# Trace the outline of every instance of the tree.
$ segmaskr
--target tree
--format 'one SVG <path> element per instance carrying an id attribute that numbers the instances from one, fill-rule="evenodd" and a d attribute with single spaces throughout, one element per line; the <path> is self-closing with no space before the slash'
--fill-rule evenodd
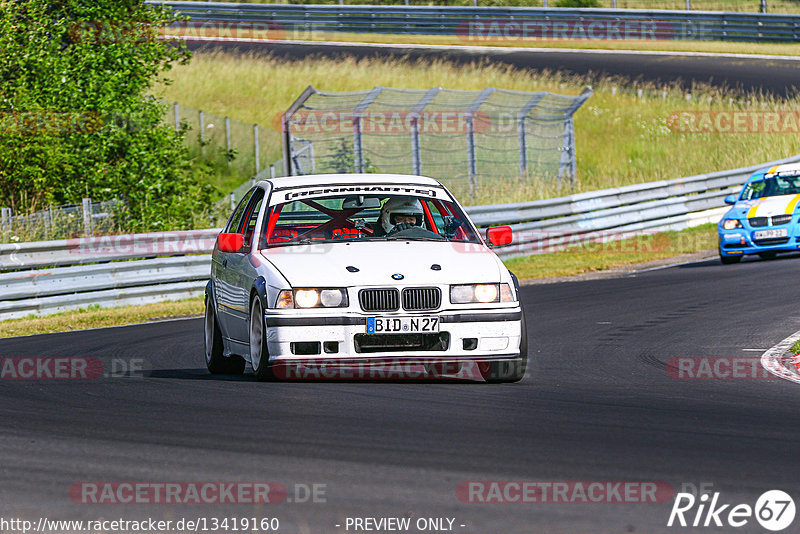
<path id="1" fill-rule="evenodd" d="M 130 229 L 159 229 L 191 225 L 194 213 L 207 207 L 212 190 L 196 185 L 187 153 L 181 141 L 183 135 L 164 123 L 164 106 L 148 94 L 154 81 L 177 63 L 188 61 L 189 55 L 184 46 L 159 39 L 160 29 L 174 21 L 174 15 L 166 8 L 147 5 L 141 0 L 0 0 L 0 205 L 10 206 L 17 212 L 36 209 L 46 203 L 78 203 L 82 197 L 125 200 Z"/>

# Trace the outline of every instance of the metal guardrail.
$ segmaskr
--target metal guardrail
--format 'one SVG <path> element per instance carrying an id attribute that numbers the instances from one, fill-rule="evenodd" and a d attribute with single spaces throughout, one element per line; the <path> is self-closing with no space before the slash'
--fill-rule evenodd
<path id="1" fill-rule="evenodd" d="M 0 274 L 0 320 L 35 314 L 45 314 L 93 304 L 111 306 L 163 301 L 200 295 L 210 273 L 209 253 L 213 248 L 219 229 L 96 237 L 0 246 Z M 786 163 L 800 162 L 799 156 L 753 166 L 677 179 L 576 194 L 558 198 L 519 203 L 468 207 L 467 212 L 478 227 L 509 225 L 515 230 L 512 245 L 495 250 L 503 257 L 543 252 L 572 243 L 602 242 L 645 233 L 682 229 L 705 222 L 715 222 L 725 209 L 723 200 L 726 195 L 738 191 L 748 176 L 758 169 Z"/>
<path id="2" fill-rule="evenodd" d="M 236 36 L 236 25 L 248 24 L 250 33 L 260 28 L 270 31 L 280 39 L 281 32 L 366 32 L 377 33 L 458 35 L 471 42 L 553 39 L 678 39 L 791 42 L 800 40 L 800 15 L 703 11 L 576 8 L 410 6 L 332 5 L 296 4 L 250 4 L 183 1 L 161 2 L 152 1 L 148 3 L 165 5 L 190 18 L 189 28 L 198 26 L 221 31 L 217 36 Z"/>

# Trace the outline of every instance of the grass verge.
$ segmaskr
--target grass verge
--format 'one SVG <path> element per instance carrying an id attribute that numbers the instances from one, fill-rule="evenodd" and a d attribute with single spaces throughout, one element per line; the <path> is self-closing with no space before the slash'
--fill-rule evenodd
<path id="1" fill-rule="evenodd" d="M 790 348 L 790 351 L 794 354 L 796 354 L 800 353 L 800 340 L 798 340 L 794 342 Z"/>
<path id="2" fill-rule="evenodd" d="M 563 251 L 504 260 L 505 264 L 521 279 L 567 276 L 593 271 L 602 271 L 617 267 L 672 257 L 681 254 L 711 249 L 716 246 L 715 224 L 708 224 L 679 232 L 667 232 L 607 243 L 571 247 Z M 93 307 L 40 317 L 31 317 L 0 322 L 0 338 L 23 335 L 49 333 L 138 323 L 153 320 L 202 315 L 204 308 L 203 298 L 194 298 L 185 300 L 116 308 L 105 308 Z"/>
<path id="3" fill-rule="evenodd" d="M 204 310 L 204 302 L 202 297 L 183 300 L 114 308 L 101 308 L 95 305 L 83 308 L 40 317 L 32 316 L 24 318 L 0 321 L 0 338 L 24 335 L 69 331 L 83 329 L 132 324 L 162 319 L 201 315 Z"/>
<path id="4" fill-rule="evenodd" d="M 594 94 L 575 115 L 578 192 L 670 179 L 778 159 L 800 153 L 800 136 L 795 133 L 688 133 L 677 131 L 672 121 L 680 112 L 761 111 L 800 111 L 800 101 L 755 96 L 739 98 L 711 88 L 697 87 L 690 95 L 674 88 L 642 85 L 640 90 L 620 90 L 624 81 L 611 79 L 593 80 Z M 457 65 L 442 61 L 427 61 L 341 58 L 333 59 L 307 58 L 296 62 L 266 56 L 234 55 L 217 52 L 195 54 L 191 62 L 172 70 L 173 84 L 158 86 L 157 92 L 169 100 L 262 126 L 262 142 L 269 147 L 268 161 L 280 158 L 281 146 L 278 118 L 310 83 L 321 91 L 362 91 L 377 86 L 415 88 L 439 87 L 474 90 L 489 87 L 577 95 L 590 80 L 563 74 L 522 70 L 506 65 L 478 62 L 466 65 Z M 479 176 L 477 194 L 461 200 L 473 205 L 520 201 L 559 196 L 570 192 L 554 183 L 533 179 L 521 184 L 518 176 Z"/>
<path id="5" fill-rule="evenodd" d="M 698 252 L 717 247 L 716 224 L 705 224 L 686 230 L 643 235 L 628 239 L 603 243 L 587 243 L 569 247 L 562 251 L 508 259 L 503 263 L 521 279 L 542 278 L 558 276 L 567 276 L 596 271 L 602 271 L 628 265 L 653 261 L 672 257 L 682 254 Z"/>

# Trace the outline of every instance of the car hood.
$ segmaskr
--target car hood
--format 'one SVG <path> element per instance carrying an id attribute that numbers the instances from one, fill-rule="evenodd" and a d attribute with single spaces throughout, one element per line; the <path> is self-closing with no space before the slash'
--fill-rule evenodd
<path id="1" fill-rule="evenodd" d="M 767 197 L 746 201 L 739 201 L 728 211 L 727 216 L 733 218 L 743 218 L 769 216 L 784 214 L 791 214 L 797 206 L 800 199 L 800 195 L 791 194 L 789 195 L 783 195 Z"/>
<path id="2" fill-rule="evenodd" d="M 328 243 L 313 245 L 299 245 L 262 249 L 261 254 L 276 267 L 293 287 L 335 287 L 389 285 L 444 284 L 487 282 L 500 282 L 503 265 L 494 253 L 482 244 L 408 241 Z M 403 276 L 402 281 L 396 281 L 391 277 L 398 274 Z M 442 268 L 436 271 L 430 267 L 436 263 Z M 347 266 L 358 268 L 357 272 L 348 271 Z"/>

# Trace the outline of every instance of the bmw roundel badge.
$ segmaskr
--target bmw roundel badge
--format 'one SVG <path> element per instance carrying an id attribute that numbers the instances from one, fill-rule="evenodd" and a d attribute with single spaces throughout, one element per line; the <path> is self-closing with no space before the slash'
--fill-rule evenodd
<path id="1" fill-rule="evenodd" d="M 400 280 L 404 279 L 404 276 L 402 274 L 396 273 L 391 276 L 393 280 Z"/>

